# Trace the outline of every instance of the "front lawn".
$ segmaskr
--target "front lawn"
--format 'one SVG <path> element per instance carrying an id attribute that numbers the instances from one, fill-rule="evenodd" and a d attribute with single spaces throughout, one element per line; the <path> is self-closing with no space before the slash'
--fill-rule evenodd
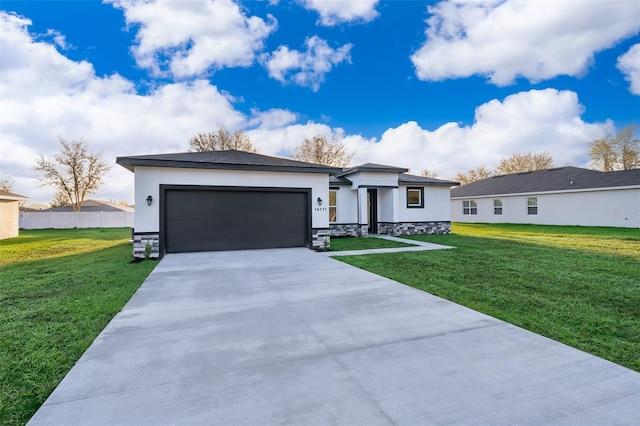
<path id="1" fill-rule="evenodd" d="M 640 261 L 640 229 L 512 225 L 453 224 L 452 235 L 419 236 L 410 238 L 457 247 L 452 250 L 444 250 L 341 257 L 337 259 L 469 307 L 640 372 Z"/>
<path id="2" fill-rule="evenodd" d="M 392 248 L 407 247 L 414 246 L 411 244 L 404 243 L 373 237 L 333 237 L 331 240 L 331 251 L 365 250 L 366 249 Z"/>
<path id="3" fill-rule="evenodd" d="M 130 237 L 130 228 L 106 229 L 38 230 L 21 231 L 20 237 L 0 241 L 0 425 L 21 425 L 26 423 L 110 320 L 125 304 L 156 265 L 154 261 L 132 263 L 132 247 L 127 243 Z"/>

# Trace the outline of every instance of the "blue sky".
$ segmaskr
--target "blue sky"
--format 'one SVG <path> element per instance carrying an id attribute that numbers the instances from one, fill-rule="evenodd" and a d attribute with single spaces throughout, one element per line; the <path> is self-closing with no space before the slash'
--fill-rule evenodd
<path id="1" fill-rule="evenodd" d="M 640 7 L 636 1 L 510 1 L 462 2 L 300 0 L 296 1 L 133 2 L 132 1 L 1 1 L 0 100 L 1 172 L 16 181 L 15 191 L 31 197 L 32 202 L 50 201 L 53 189 L 39 187 L 31 168 L 39 153 L 49 156 L 57 152 L 59 136 L 69 139 L 84 138 L 112 164 L 116 156 L 185 151 L 190 136 L 223 125 L 231 130 L 244 129 L 264 154 L 288 156 L 304 138 L 320 134 L 340 140 L 357 153 L 353 162 L 375 162 L 407 167 L 416 173 L 426 168 L 445 178 L 482 165 L 493 167 L 505 156 L 522 151 L 549 152 L 557 165 L 588 166 L 587 142 L 640 122 Z M 133 194 L 133 175 L 115 164 L 105 185 L 94 198 L 131 201 Z"/>

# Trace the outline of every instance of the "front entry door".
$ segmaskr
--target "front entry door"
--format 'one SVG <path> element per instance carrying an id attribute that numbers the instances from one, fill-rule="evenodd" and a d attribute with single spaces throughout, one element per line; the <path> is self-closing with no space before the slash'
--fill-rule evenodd
<path id="1" fill-rule="evenodd" d="M 377 234 L 378 230 L 377 205 L 377 189 L 367 189 L 368 211 L 368 234 Z"/>

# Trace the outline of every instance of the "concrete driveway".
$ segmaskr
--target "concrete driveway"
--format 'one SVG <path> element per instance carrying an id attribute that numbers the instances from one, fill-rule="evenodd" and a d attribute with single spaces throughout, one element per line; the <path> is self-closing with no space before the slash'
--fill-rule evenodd
<path id="1" fill-rule="evenodd" d="M 166 255 L 132 299 L 109 324 L 32 419 L 29 425 L 206 425 L 314 424 L 387 425 L 470 424 L 479 425 L 553 424 L 566 425 L 640 424 L 640 374 L 471 310 L 304 249 L 267 250 Z"/>

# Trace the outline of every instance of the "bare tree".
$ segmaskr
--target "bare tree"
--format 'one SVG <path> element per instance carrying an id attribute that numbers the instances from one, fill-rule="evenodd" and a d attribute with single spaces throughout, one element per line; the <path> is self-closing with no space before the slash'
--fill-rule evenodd
<path id="1" fill-rule="evenodd" d="M 71 201 L 67 194 L 64 191 L 56 190 L 53 199 L 49 204 L 50 207 L 53 208 L 65 206 L 71 204 Z"/>
<path id="2" fill-rule="evenodd" d="M 454 178 L 454 180 L 458 182 L 462 185 L 465 185 L 471 183 L 491 177 L 493 174 L 489 169 L 484 166 L 481 166 L 475 169 L 472 169 L 465 173 L 457 172 Z"/>
<path id="3" fill-rule="evenodd" d="M 2 190 L 8 192 L 13 192 L 15 185 L 15 181 L 9 176 L 5 176 L 0 179 L 0 190 Z"/>
<path id="4" fill-rule="evenodd" d="M 51 160 L 46 160 L 42 154 L 37 160 L 33 170 L 40 174 L 41 186 L 51 186 L 56 189 L 55 202 L 63 200 L 68 201 L 73 205 L 74 211 L 79 212 L 86 196 L 96 192 L 102 183 L 104 176 L 110 168 L 102 159 L 101 155 L 88 152 L 88 144 L 84 140 L 72 141 L 68 142 L 60 137 L 61 151 Z"/>
<path id="5" fill-rule="evenodd" d="M 631 125 L 621 130 L 616 137 L 616 144 L 620 154 L 619 165 L 622 170 L 628 170 L 638 168 L 640 168 L 640 140 L 633 137 L 636 129 L 636 125 Z"/>
<path id="6" fill-rule="evenodd" d="M 350 163 L 356 152 L 349 152 L 345 146 L 340 142 L 335 141 L 337 140 L 328 141 L 326 137 L 321 135 L 317 135 L 310 139 L 306 139 L 296 148 L 294 153 L 291 158 L 295 160 L 337 167 L 345 167 Z"/>
<path id="7" fill-rule="evenodd" d="M 495 170 L 495 174 L 506 174 L 528 172 L 538 170 L 544 170 L 553 167 L 553 159 L 549 153 L 545 152 L 538 154 L 534 154 L 530 152 L 525 152 L 523 153 L 516 153 L 502 159 Z"/>
<path id="8" fill-rule="evenodd" d="M 618 162 L 617 155 L 615 148 L 609 139 L 609 137 L 605 137 L 591 142 L 589 154 L 592 160 L 594 168 L 606 172 L 613 171 L 617 162 Z"/>
<path id="9" fill-rule="evenodd" d="M 595 168 L 602 171 L 627 170 L 640 167 L 640 140 L 633 137 L 636 127 L 634 124 L 623 129 L 614 137 L 608 136 L 595 140 L 590 143 L 590 149 L 588 154 L 591 158 Z"/>
<path id="10" fill-rule="evenodd" d="M 425 169 L 420 172 L 420 175 L 423 177 L 433 178 L 437 178 L 437 173 L 429 170 L 427 169 Z"/>
<path id="11" fill-rule="evenodd" d="M 214 151 L 227 150 L 236 150 L 254 153 L 259 153 L 258 148 L 253 145 L 248 135 L 243 130 L 238 130 L 231 134 L 223 127 L 219 127 L 216 131 L 205 133 L 199 133 L 191 138 L 189 142 L 191 152 L 197 152 Z"/>

